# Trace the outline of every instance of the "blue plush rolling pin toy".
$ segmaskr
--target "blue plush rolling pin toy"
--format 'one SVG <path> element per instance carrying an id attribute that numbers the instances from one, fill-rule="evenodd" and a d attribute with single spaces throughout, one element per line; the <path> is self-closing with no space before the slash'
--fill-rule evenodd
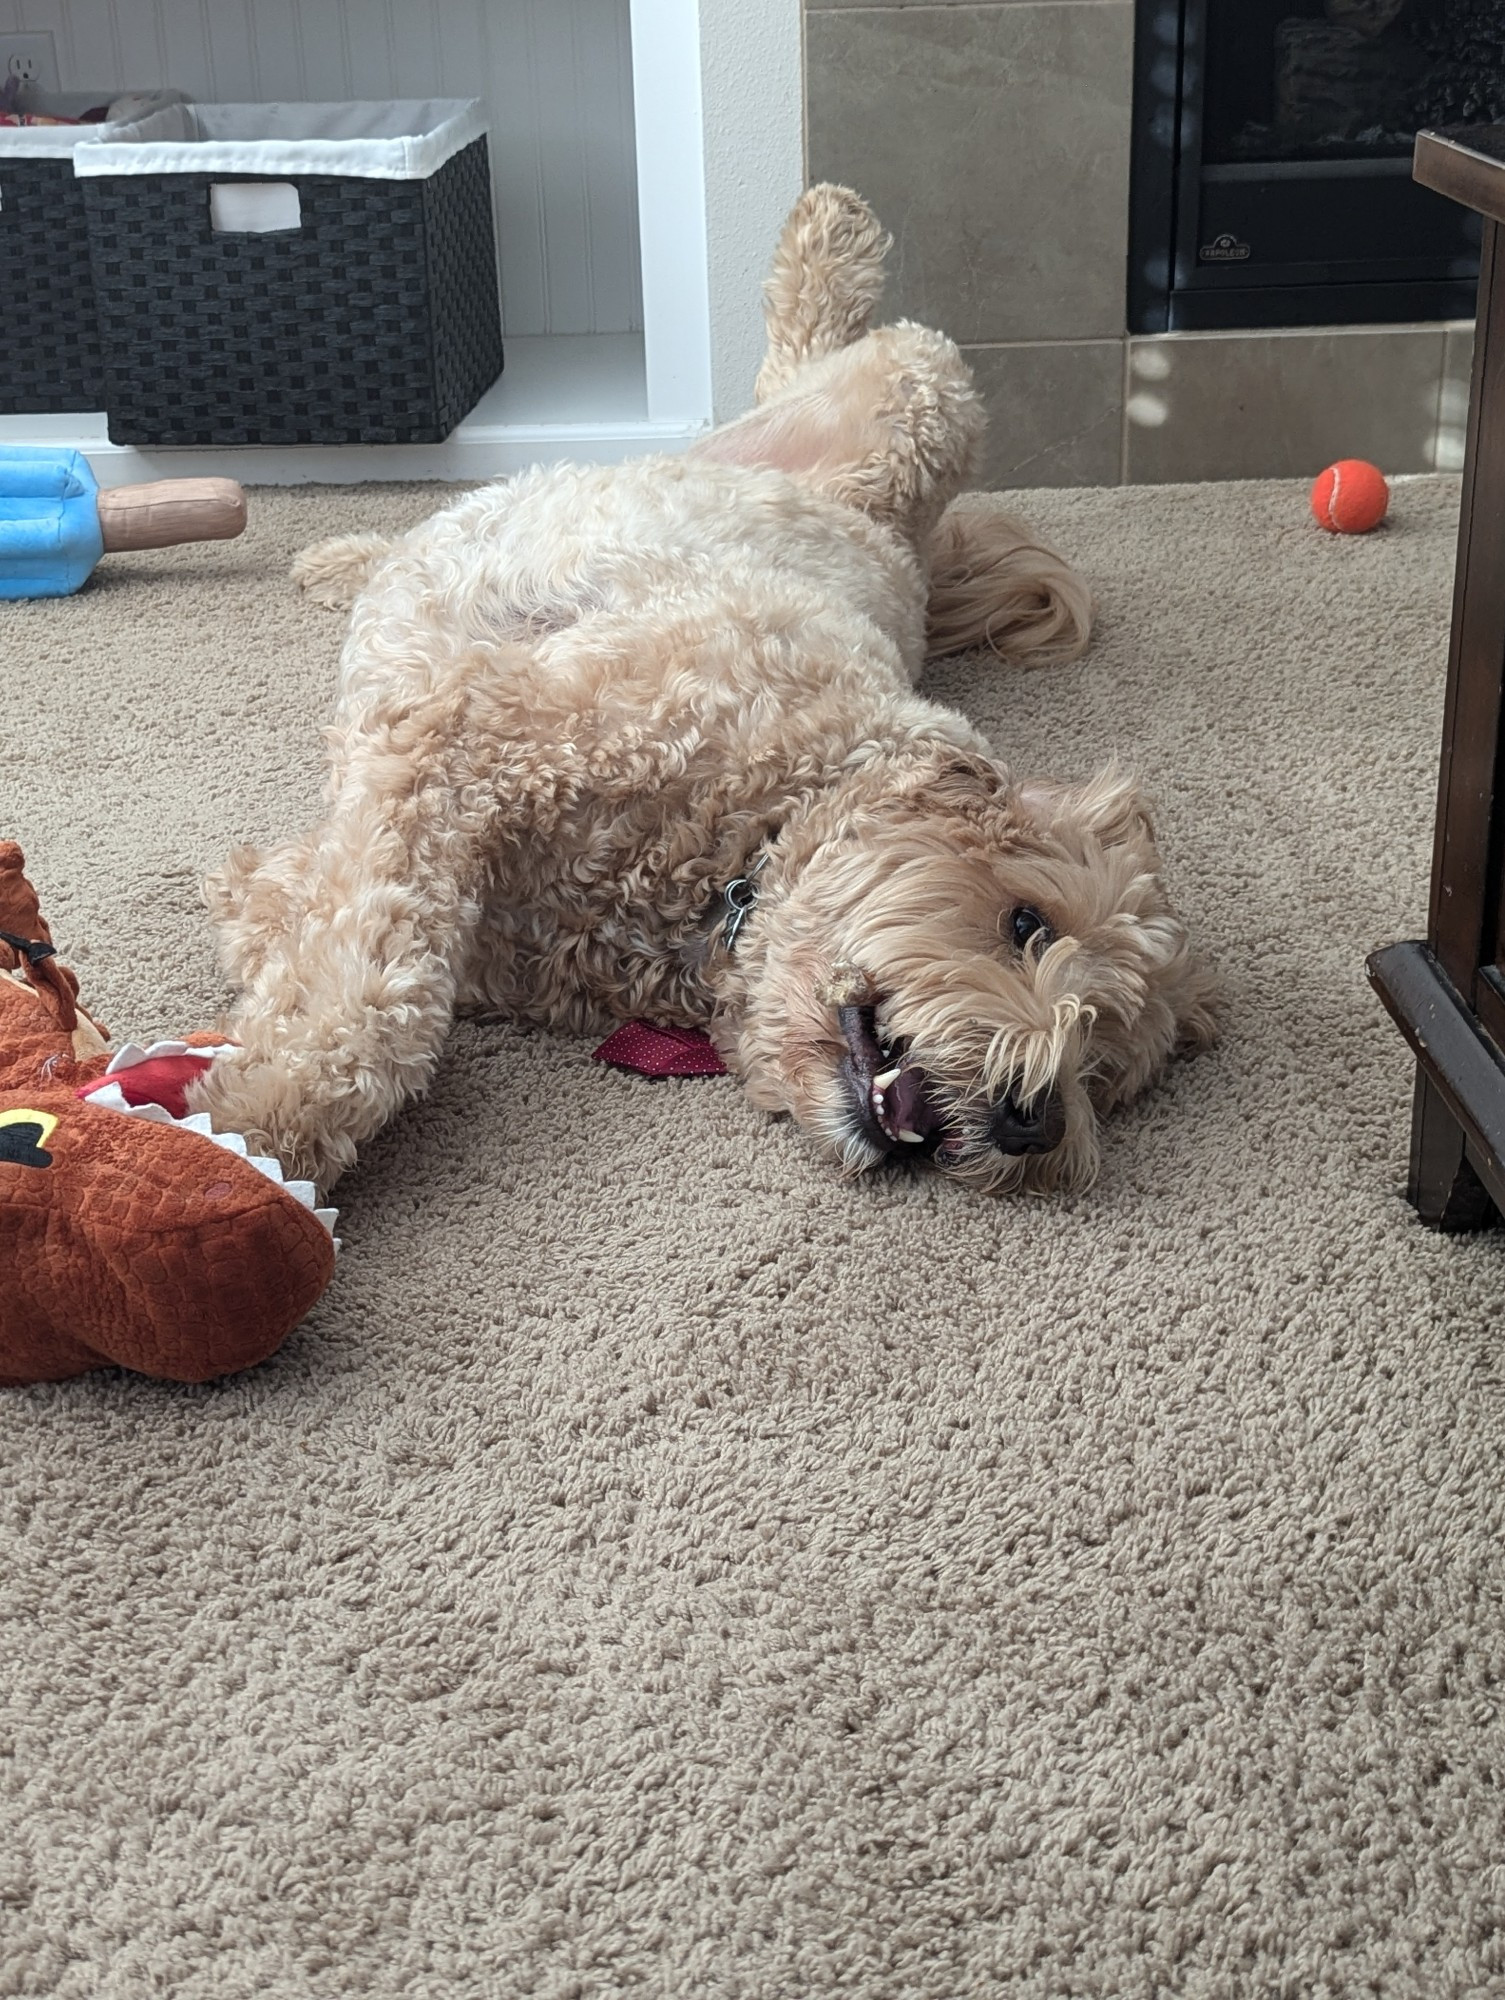
<path id="1" fill-rule="evenodd" d="M 246 522 L 246 501 L 240 485 L 226 478 L 194 478 L 101 490 L 84 455 L 72 450 L 0 449 L 0 599 L 28 599 L 71 594 L 85 582 L 102 555 L 108 552 L 163 547 L 191 541 L 229 539 L 241 534 Z"/>

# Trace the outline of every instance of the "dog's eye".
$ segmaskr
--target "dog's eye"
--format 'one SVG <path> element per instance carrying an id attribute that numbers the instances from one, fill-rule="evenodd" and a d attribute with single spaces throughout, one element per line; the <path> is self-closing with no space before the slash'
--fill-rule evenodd
<path id="1" fill-rule="evenodd" d="M 1032 906 L 1022 905 L 1015 908 L 1011 917 L 1011 932 L 1014 944 L 1022 953 L 1034 941 L 1038 951 L 1044 951 L 1054 940 L 1055 934 L 1044 916 Z"/>

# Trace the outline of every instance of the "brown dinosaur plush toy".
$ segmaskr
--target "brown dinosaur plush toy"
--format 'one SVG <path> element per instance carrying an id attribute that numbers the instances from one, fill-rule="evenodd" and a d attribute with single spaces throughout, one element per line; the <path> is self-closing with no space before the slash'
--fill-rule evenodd
<path id="1" fill-rule="evenodd" d="M 275 1161 L 252 1156 L 238 1135 L 213 1133 L 206 1117 L 188 1115 L 185 1086 L 230 1045 L 212 1034 L 111 1053 L 106 1031 L 79 1007 L 77 979 L 56 957 L 18 846 L 0 841 L 0 1385 L 56 1380 L 113 1364 L 172 1380 L 201 1381 L 252 1365 L 271 1354 L 322 1293 L 334 1268 L 333 1211 L 317 1209 L 311 1185 L 285 1182 Z"/>

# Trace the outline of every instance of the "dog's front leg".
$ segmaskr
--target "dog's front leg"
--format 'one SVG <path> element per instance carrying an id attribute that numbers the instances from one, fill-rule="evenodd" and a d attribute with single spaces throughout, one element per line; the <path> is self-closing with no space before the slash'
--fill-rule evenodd
<path id="1" fill-rule="evenodd" d="M 196 1085 L 191 1107 L 280 1159 L 287 1170 L 327 1189 L 354 1160 L 358 1146 L 429 1083 L 452 1016 L 457 973 L 480 919 L 482 884 L 504 814 L 477 761 L 484 756 L 487 731 L 467 729 L 469 704 L 460 696 L 441 717 L 425 702 L 364 736 L 350 759 L 328 818 L 305 837 L 261 856 L 240 886 L 235 951 L 249 984 L 232 1012 L 232 1032 L 243 1048 Z M 242 936 L 249 911 L 260 927 L 254 942 Z"/>

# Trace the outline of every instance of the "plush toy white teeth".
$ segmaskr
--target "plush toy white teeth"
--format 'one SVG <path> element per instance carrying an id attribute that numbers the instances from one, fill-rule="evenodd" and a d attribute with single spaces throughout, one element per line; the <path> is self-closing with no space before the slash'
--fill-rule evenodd
<path id="1" fill-rule="evenodd" d="M 206 1046 L 192 1046 L 181 1040 L 170 1039 L 156 1042 L 148 1046 L 128 1042 L 113 1054 L 104 1074 L 109 1076 L 134 1067 L 143 1062 L 162 1058 L 189 1055 L 211 1061 L 218 1056 L 231 1053 L 238 1046 L 231 1042 Z"/>

